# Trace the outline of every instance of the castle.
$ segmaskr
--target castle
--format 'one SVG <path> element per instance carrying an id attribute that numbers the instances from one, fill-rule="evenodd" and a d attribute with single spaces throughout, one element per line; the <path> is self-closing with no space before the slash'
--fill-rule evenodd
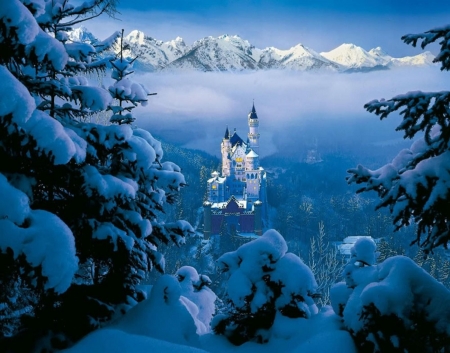
<path id="1" fill-rule="evenodd" d="M 267 200 L 266 193 L 266 173 L 259 163 L 259 120 L 253 103 L 252 111 L 248 114 L 248 122 L 249 130 L 248 137 L 246 142 L 238 135 L 235 128 L 232 135 L 227 127 L 221 144 L 222 170 L 220 175 L 217 171 L 212 172 L 212 177 L 207 182 L 207 199 L 204 203 L 204 233 L 206 240 L 210 235 L 220 234 L 222 227 L 227 227 L 229 232 L 242 235 L 251 234 L 262 235 L 262 221 L 265 216 Z"/>

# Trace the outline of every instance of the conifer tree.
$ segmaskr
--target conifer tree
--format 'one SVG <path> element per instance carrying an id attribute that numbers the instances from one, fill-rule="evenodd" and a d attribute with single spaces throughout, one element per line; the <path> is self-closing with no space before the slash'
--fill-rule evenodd
<path id="1" fill-rule="evenodd" d="M 396 230 L 409 225 L 413 219 L 418 229 L 417 236 L 413 243 L 418 243 L 427 255 L 435 248 L 442 245 L 446 246 L 450 238 L 450 210 L 448 206 L 450 199 L 450 92 L 426 92 L 416 91 L 396 96 L 388 100 L 374 100 L 364 106 L 369 112 L 373 112 L 382 119 L 387 118 L 390 114 L 398 111 L 404 117 L 397 129 L 404 132 L 404 138 L 413 138 L 422 133 L 423 137 L 416 140 L 411 147 L 400 152 L 392 162 L 376 170 L 371 170 L 360 165 L 347 171 L 352 175 L 347 179 L 349 183 L 355 183 L 364 185 L 358 192 L 374 190 L 380 198 L 377 208 L 388 207 L 393 216 L 393 220 Z M 450 70 L 450 25 L 430 30 L 424 33 L 404 35 L 401 40 L 414 46 L 421 40 L 421 47 L 425 48 L 429 44 L 440 40 L 440 52 L 433 61 L 441 63 L 441 70 Z"/>
<path id="2" fill-rule="evenodd" d="M 130 62 L 105 55 L 121 34 L 117 32 L 104 41 L 92 44 L 71 42 L 67 33 L 74 25 L 104 13 L 112 13 L 115 4 L 114 0 L 91 0 L 74 7 L 69 0 L 31 1 L 12 0 L 0 6 L 0 76 L 2 80 L 0 114 L 0 193 L 7 198 L 0 200 L 0 263 L 4 265 L 0 274 L 0 283 L 15 292 L 16 297 L 22 293 L 33 293 L 22 307 L 36 303 L 34 311 L 22 316 L 21 335 L 16 337 L 17 327 L 9 331 L 13 337 L 0 345 L 19 352 L 66 347 L 93 329 L 108 321 L 118 309 L 143 298 L 135 288 L 152 267 L 163 271 L 164 259 L 157 249 L 159 244 L 171 242 L 182 244 L 185 235 L 194 231 L 187 222 L 164 223 L 158 220 L 165 204 L 174 200 L 174 196 L 185 183 L 179 168 L 171 162 L 163 162 L 161 144 L 147 131 L 126 125 L 105 126 L 84 122 L 93 114 L 109 109 L 118 109 L 111 101 L 120 97 L 119 102 L 130 102 L 133 107 L 146 101 L 147 92 L 142 86 L 134 84 L 124 75 L 130 73 Z M 117 90 L 91 86 L 84 74 L 93 70 L 103 70 L 110 62 L 114 65 L 113 75 L 123 76 L 113 86 Z M 0 293 L 0 306 L 8 302 L 7 293 Z M 124 109 L 114 111 L 119 115 L 131 107 L 119 105 Z M 128 85 L 121 94 L 118 89 L 125 81 Z M 0 318 L 0 328 L 6 327 Z"/>
<path id="3" fill-rule="evenodd" d="M 267 231 L 259 238 L 241 246 L 235 251 L 226 253 L 217 260 L 219 271 L 229 275 L 223 312 L 215 317 L 212 323 L 212 328 L 215 333 L 225 335 L 234 345 L 240 345 L 248 341 L 266 343 L 272 335 L 280 334 L 284 338 L 289 334 L 282 332 L 270 332 L 276 320 L 284 321 L 281 327 L 285 326 L 289 319 L 308 318 L 316 314 L 318 310 L 313 300 L 317 287 L 313 272 L 295 255 L 287 252 L 287 246 L 285 241 L 279 233 L 272 229 Z M 294 325 L 295 321 L 289 322 Z"/>
<path id="4" fill-rule="evenodd" d="M 128 76 L 133 73 L 132 66 L 137 57 L 133 59 L 124 58 L 123 53 L 125 49 L 123 39 L 124 32 L 123 28 L 120 37 L 118 57 L 110 61 L 112 66 L 112 78 L 116 81 L 113 85 L 109 87 L 109 91 L 118 104 L 110 104 L 108 109 L 114 112 L 109 122 L 120 124 L 131 124 L 135 119 L 131 113 L 132 109 L 133 109 L 140 104 L 144 106 L 147 104 L 147 95 L 154 95 L 157 93 L 149 93 L 146 88 L 142 85 L 131 81 Z M 124 104 L 129 104 L 125 106 Z"/>

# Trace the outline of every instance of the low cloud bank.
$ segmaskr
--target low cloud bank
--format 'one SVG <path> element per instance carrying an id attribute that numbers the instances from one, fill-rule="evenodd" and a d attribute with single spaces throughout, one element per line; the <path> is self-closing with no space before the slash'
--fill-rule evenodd
<path id="1" fill-rule="evenodd" d="M 158 96 L 152 96 L 147 107 L 138 109 L 138 124 L 169 141 L 215 154 L 219 153 L 218 146 L 227 125 L 232 129 L 236 127 L 242 138 L 247 134 L 247 115 L 251 108 L 254 99 L 260 122 L 261 141 L 266 147 L 261 151 L 263 156 L 272 154 L 289 140 L 303 140 L 310 144 L 323 141 L 329 144 L 338 144 L 343 139 L 347 140 L 353 136 L 355 140 L 373 143 L 402 137 L 400 133 L 392 133 L 399 120 L 393 117 L 387 122 L 380 123 L 375 115 L 365 112 L 363 105 L 373 99 L 388 98 L 410 91 L 440 91 L 448 88 L 448 73 L 441 73 L 437 67 L 431 68 L 401 68 L 394 70 L 347 74 L 325 73 L 311 73 L 287 71 L 263 71 L 240 73 L 203 73 L 199 72 L 179 73 L 152 73 L 141 75 L 135 75 L 134 79 L 143 83 L 153 92 L 157 92 Z"/>

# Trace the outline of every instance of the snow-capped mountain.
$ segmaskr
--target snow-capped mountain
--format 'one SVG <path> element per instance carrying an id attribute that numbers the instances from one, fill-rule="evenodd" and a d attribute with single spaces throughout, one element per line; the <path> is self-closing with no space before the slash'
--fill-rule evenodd
<path id="1" fill-rule="evenodd" d="M 254 47 L 249 41 L 245 40 L 238 36 L 223 35 L 218 37 L 206 37 L 194 43 L 192 47 L 186 54 L 169 64 L 164 70 L 180 69 L 187 70 L 194 69 L 204 71 L 235 71 L 263 69 L 291 69 L 300 71 L 326 69 L 337 70 L 339 66 L 331 62 L 314 51 L 300 44 L 287 50 L 282 50 L 272 47 L 267 48 L 262 50 Z"/>
<path id="2" fill-rule="evenodd" d="M 76 42 L 85 42 L 92 43 L 96 41 L 98 41 L 97 40 L 93 34 L 85 27 L 84 26 L 80 26 L 80 27 L 73 30 L 69 32 L 68 33 L 69 40 Z"/>
<path id="3" fill-rule="evenodd" d="M 338 47 L 328 52 L 319 53 L 324 57 L 342 66 L 344 70 L 353 69 L 377 69 L 381 68 L 385 66 L 389 60 L 386 59 L 384 55 L 378 55 L 375 52 L 372 54 L 366 51 L 362 48 L 353 44 L 348 44 L 344 43 Z"/>
<path id="4" fill-rule="evenodd" d="M 413 56 L 408 56 L 401 58 L 392 58 L 391 61 L 391 66 L 425 66 L 434 65 L 433 61 L 435 57 L 428 51 L 427 51 L 420 54 Z"/>
<path id="5" fill-rule="evenodd" d="M 186 51 L 186 45 L 182 38 L 178 37 L 174 40 L 163 42 L 147 36 L 141 31 L 134 30 L 124 37 L 124 41 L 129 44 L 129 49 L 125 50 L 125 55 L 132 57 L 139 57 L 137 61 L 139 67 L 150 71 L 162 69 L 170 63 L 183 55 Z"/>
<path id="6" fill-rule="evenodd" d="M 229 71 L 287 69 L 299 71 L 318 70 L 353 72 L 361 72 L 393 68 L 401 66 L 426 66 L 431 65 L 434 58 L 429 51 L 415 56 L 399 58 L 394 58 L 387 54 L 379 47 L 367 51 L 360 47 L 353 44 L 343 44 L 328 52 L 318 53 L 302 44 L 298 44 L 292 48 L 284 50 L 273 47 L 258 49 L 248 41 L 236 35 L 224 35 L 217 37 L 208 36 L 195 42 L 188 47 L 180 36 L 173 40 L 164 42 L 153 38 L 136 29 L 123 38 L 127 46 L 125 55 L 133 58 L 137 57 L 135 68 L 146 71 L 164 70 Z M 98 39 L 83 26 L 68 33 L 70 40 L 94 43 Z M 118 47 L 114 50 L 118 52 Z"/>
<path id="7" fill-rule="evenodd" d="M 338 47 L 328 52 L 323 52 L 319 54 L 337 64 L 341 65 L 344 71 L 350 72 L 355 71 L 368 71 L 388 69 L 400 66 L 419 66 L 432 65 L 434 57 L 430 52 L 425 52 L 415 56 L 400 58 L 393 58 L 381 49 L 380 47 L 374 48 L 367 52 L 362 48 L 353 44 L 343 44 Z"/>
<path id="8" fill-rule="evenodd" d="M 195 42 L 189 50 L 185 54 L 168 65 L 165 70 L 179 69 L 188 70 L 194 69 L 202 71 L 240 71 L 248 69 L 254 70 L 260 68 L 257 59 L 260 51 L 253 46 L 247 41 L 236 35 L 234 36 L 223 35 L 216 38 L 209 36 Z"/>
<path id="9" fill-rule="evenodd" d="M 313 50 L 306 47 L 301 44 L 299 44 L 287 50 L 281 50 L 273 47 L 269 47 L 263 50 L 262 51 L 259 60 L 260 67 L 270 69 L 274 68 L 281 69 L 285 68 L 302 71 L 306 70 L 325 69 L 333 70 L 335 71 L 339 69 L 339 66 L 325 58 Z"/>

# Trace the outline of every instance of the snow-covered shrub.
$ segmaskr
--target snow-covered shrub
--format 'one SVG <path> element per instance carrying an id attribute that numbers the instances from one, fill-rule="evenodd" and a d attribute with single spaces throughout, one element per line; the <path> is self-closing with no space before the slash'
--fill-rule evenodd
<path id="1" fill-rule="evenodd" d="M 193 309 L 197 311 L 193 316 L 196 321 L 197 327 L 197 332 L 200 334 L 208 332 L 210 329 L 210 323 L 214 314 L 215 314 L 216 308 L 215 302 L 217 297 L 213 291 L 209 287 L 211 281 L 208 276 L 197 273 L 196 269 L 190 266 L 182 266 L 175 274 L 181 286 L 181 295 L 186 298 L 197 307 Z"/>
<path id="2" fill-rule="evenodd" d="M 440 245 L 446 245 L 450 239 L 449 217 L 450 185 L 450 123 L 448 114 L 450 107 L 450 91 L 432 92 L 413 91 L 389 99 L 373 100 L 364 106 L 369 112 L 373 112 L 382 119 L 387 118 L 390 114 L 398 111 L 403 118 L 397 129 L 404 132 L 404 138 L 412 139 L 423 134 L 407 149 L 402 150 L 391 162 L 374 171 L 360 165 L 349 170 L 348 182 L 364 185 L 358 192 L 375 190 L 380 198 L 377 208 L 388 207 L 393 217 L 393 222 L 397 230 L 405 226 L 409 226 L 412 220 L 416 223 L 418 231 L 415 241 L 427 254 Z M 441 63 L 441 70 L 450 70 L 450 26 L 446 25 L 423 33 L 402 36 L 403 42 L 416 46 L 418 40 L 422 40 L 422 48 L 440 39 L 441 50 L 433 61 Z"/>
<path id="3" fill-rule="evenodd" d="M 170 342 L 197 347 L 199 346 L 199 340 L 194 319 L 180 296 L 182 292 L 180 285 L 175 277 L 168 275 L 163 275 L 157 280 L 150 293 L 150 297 L 135 306 L 131 309 L 120 319 L 108 328 L 118 329 L 130 334 L 141 335 L 156 338 Z"/>
<path id="4" fill-rule="evenodd" d="M 288 248 L 282 236 L 274 230 L 268 230 L 259 238 L 243 245 L 234 252 L 225 253 L 217 260 L 218 270 L 230 273 L 227 285 L 226 300 L 227 306 L 224 312 L 214 317 L 212 327 L 215 333 L 225 335 L 234 345 L 239 345 L 247 341 L 255 341 L 261 343 L 267 342 L 272 334 L 271 329 L 275 321 L 290 321 L 285 319 L 307 319 L 318 312 L 313 299 L 317 286 L 314 276 L 308 267 L 295 255 L 287 252 Z M 275 325 L 282 335 L 281 327 L 286 327 L 286 325 Z"/>
<path id="5" fill-rule="evenodd" d="M 450 292 L 441 283 L 437 281 L 410 259 L 403 256 L 394 256 L 377 265 L 375 263 L 376 256 L 374 243 L 367 239 L 359 239 L 352 249 L 352 257 L 344 270 L 345 282 L 339 283 L 332 288 L 331 295 L 332 306 L 335 312 L 342 317 L 344 326 L 351 333 L 362 352 L 439 352 L 450 344 Z"/>
<path id="6" fill-rule="evenodd" d="M 12 0 L 2 2 L 0 9 L 0 147 L 0 167 L 1 189 L 16 190 L 7 193 L 9 198 L 0 198 L 0 261 L 7 264 L 0 280 L 5 288 L 15 288 L 26 279 L 38 292 L 39 301 L 31 318 L 23 322 L 22 336 L 15 339 L 15 351 L 32 351 L 36 337 L 53 336 L 52 345 L 63 348 L 110 319 L 116 308 L 143 298 L 136 287 L 153 267 L 163 272 L 165 258 L 157 251 L 160 243 L 183 243 L 185 235 L 194 231 L 186 221 L 161 222 L 158 217 L 165 204 L 173 201 L 174 195 L 186 183 L 178 167 L 163 161 L 161 145 L 149 132 L 126 125 L 105 126 L 86 122 L 91 115 L 114 107 L 113 99 L 118 92 L 90 85 L 85 72 L 102 71 L 110 62 L 119 65 L 114 57 L 100 57 L 115 41 L 120 34 L 116 33 L 104 41 L 92 44 L 72 42 L 67 33 L 73 25 L 114 9 L 115 0 L 96 0 L 72 3 L 68 0 Z M 145 102 L 143 87 L 134 87 L 129 78 L 123 86 L 125 102 L 131 102 L 132 107 Z M 50 345 L 42 342 L 42 348 L 51 349 Z M 128 61 L 124 67 L 130 73 Z M 31 268 L 23 269 L 28 264 Z"/>

